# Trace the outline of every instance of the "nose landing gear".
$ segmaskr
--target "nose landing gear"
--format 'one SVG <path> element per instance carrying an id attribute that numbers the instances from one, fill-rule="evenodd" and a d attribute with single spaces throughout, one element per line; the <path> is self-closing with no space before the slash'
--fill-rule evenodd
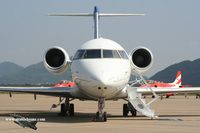
<path id="1" fill-rule="evenodd" d="M 105 98 L 99 98 L 98 101 L 98 110 L 96 114 L 96 116 L 94 120 L 94 121 L 99 122 L 106 122 L 107 120 L 107 114 L 108 113 L 104 112 L 105 102 Z"/>

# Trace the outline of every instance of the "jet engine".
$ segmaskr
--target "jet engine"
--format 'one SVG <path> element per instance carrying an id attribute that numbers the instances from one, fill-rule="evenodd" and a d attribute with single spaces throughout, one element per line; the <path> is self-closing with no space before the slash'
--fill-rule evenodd
<path id="1" fill-rule="evenodd" d="M 44 57 L 44 62 L 43 60 L 45 68 L 50 72 L 56 74 L 61 74 L 65 72 L 65 71 L 68 67 L 70 62 L 71 62 L 68 54 L 63 48 L 59 47 L 56 46 L 56 47 L 51 48 L 47 50 Z"/>
<path id="2" fill-rule="evenodd" d="M 141 73 L 145 72 L 146 71 L 152 66 L 153 62 L 153 55 L 150 50 L 145 47 L 139 47 L 135 49 L 131 52 L 130 57 L 132 61 L 133 65 L 134 68 Z"/>

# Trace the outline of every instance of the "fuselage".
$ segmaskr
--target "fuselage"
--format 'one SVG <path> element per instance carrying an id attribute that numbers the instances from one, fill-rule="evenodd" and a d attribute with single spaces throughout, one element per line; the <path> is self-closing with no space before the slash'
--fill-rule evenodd
<path id="1" fill-rule="evenodd" d="M 179 86 L 173 83 L 167 83 L 154 81 L 154 83 L 149 83 L 148 86 L 153 87 L 169 87 L 167 88 L 173 87 L 171 88 L 175 87 L 179 87 Z M 147 85 L 141 85 L 141 87 L 147 87 Z"/>
<path id="2" fill-rule="evenodd" d="M 99 39 L 94 39 L 89 41 L 82 45 L 75 55 L 72 62 L 71 67 L 73 81 L 74 81 L 82 93 L 83 93 L 89 97 L 95 99 L 99 99 L 97 98 L 102 97 L 108 99 L 114 97 L 121 92 L 128 83 L 131 73 L 131 65 L 126 52 L 125 51 L 119 44 L 113 41 L 108 39 L 98 38 Z"/>

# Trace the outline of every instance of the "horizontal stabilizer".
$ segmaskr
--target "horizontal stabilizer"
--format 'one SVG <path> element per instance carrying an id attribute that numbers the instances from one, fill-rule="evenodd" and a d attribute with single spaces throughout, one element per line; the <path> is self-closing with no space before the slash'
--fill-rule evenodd
<path id="1" fill-rule="evenodd" d="M 110 17 L 125 16 L 145 16 L 145 14 L 130 14 L 116 13 L 99 13 L 99 15 L 97 16 L 104 17 Z M 94 16 L 94 14 L 88 13 L 52 13 L 48 14 L 48 16 Z"/>
<path id="2" fill-rule="evenodd" d="M 93 16 L 93 14 L 87 13 L 52 13 L 48 14 L 48 16 Z"/>
<path id="3" fill-rule="evenodd" d="M 145 14 L 131 14 L 117 13 L 100 13 L 99 16 L 107 17 L 111 17 L 124 16 L 145 16 Z"/>

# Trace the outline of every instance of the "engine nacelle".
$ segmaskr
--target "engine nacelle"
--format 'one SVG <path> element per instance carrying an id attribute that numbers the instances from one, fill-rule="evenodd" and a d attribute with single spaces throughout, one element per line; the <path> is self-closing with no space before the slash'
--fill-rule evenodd
<path id="1" fill-rule="evenodd" d="M 70 62 L 71 62 L 68 54 L 63 48 L 59 47 L 56 46 L 56 47 L 51 48 L 47 50 L 44 57 L 44 62 L 43 60 L 45 68 L 50 72 L 56 74 L 62 74 L 68 67 Z"/>
<path id="2" fill-rule="evenodd" d="M 153 55 L 150 50 L 145 47 L 138 47 L 132 51 L 130 56 L 135 69 L 141 73 L 145 72 L 146 71 L 152 66 L 153 62 Z"/>

